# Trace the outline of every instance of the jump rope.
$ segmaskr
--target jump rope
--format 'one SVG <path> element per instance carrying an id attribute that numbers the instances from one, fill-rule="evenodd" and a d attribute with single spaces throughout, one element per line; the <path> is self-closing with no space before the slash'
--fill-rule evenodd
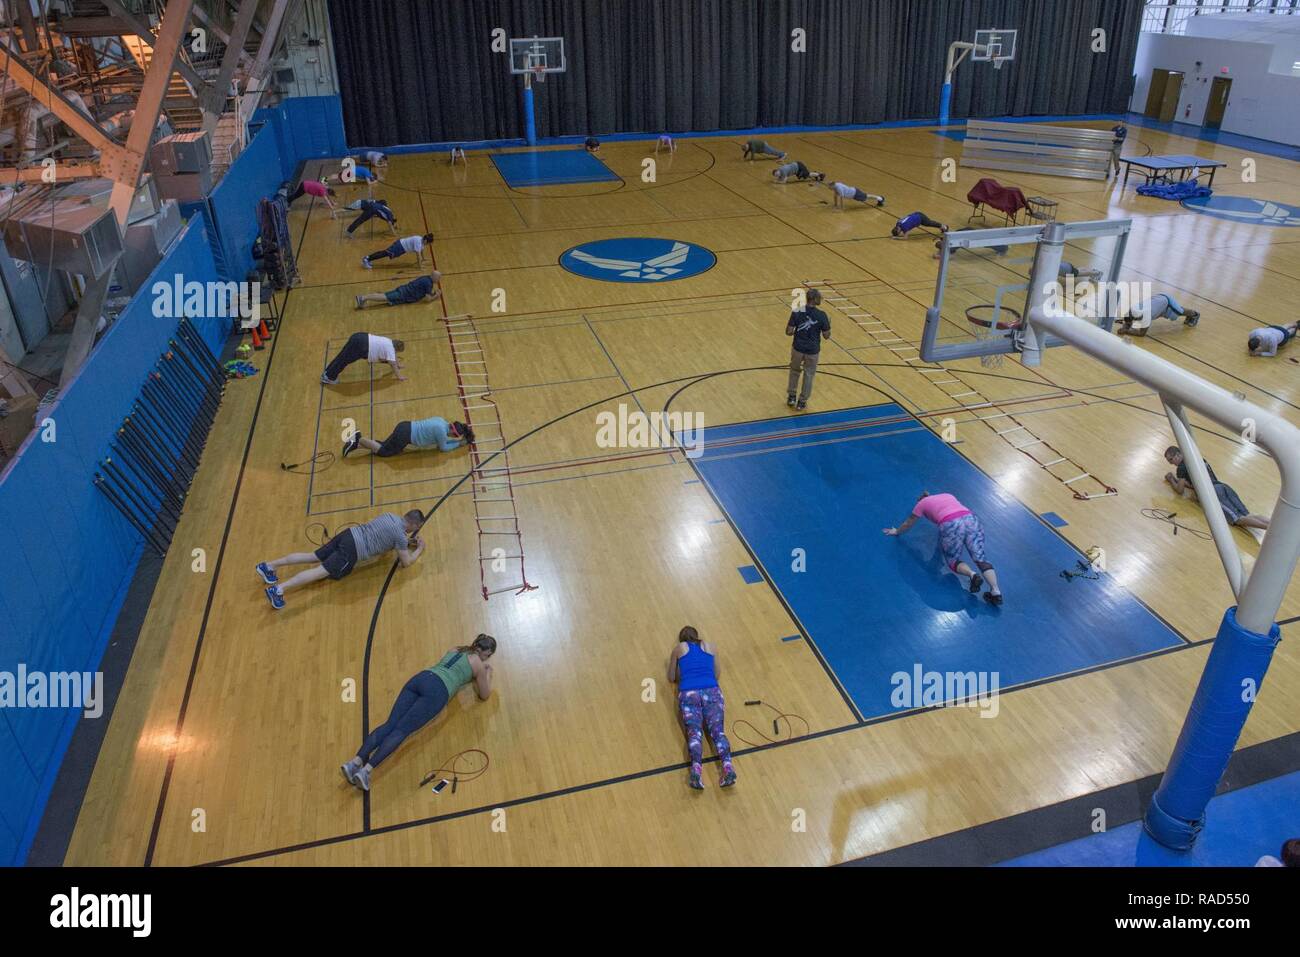
<path id="1" fill-rule="evenodd" d="M 322 472 L 333 464 L 337 457 L 333 451 L 320 451 L 307 460 L 297 463 L 280 463 L 280 468 L 284 471 L 296 474 L 310 474 Z"/>
<path id="2" fill-rule="evenodd" d="M 802 735 L 810 734 L 810 723 L 801 715 L 785 712 L 773 704 L 757 699 L 744 701 L 745 706 L 756 706 L 768 709 L 772 714 L 772 737 L 748 719 L 738 719 L 732 722 L 732 737 L 750 747 L 758 747 L 792 740 L 800 735 L 795 735 L 793 721 L 801 722 L 804 729 Z M 741 733 L 742 725 L 747 728 L 762 741 L 752 741 Z M 783 737 L 781 727 L 783 721 L 785 725 L 786 731 Z"/>
<path id="3" fill-rule="evenodd" d="M 437 778 L 440 782 L 432 788 L 433 793 L 440 793 L 449 782 L 453 794 L 457 793 L 458 783 L 473 781 L 485 773 L 489 765 L 489 757 L 486 751 L 475 748 L 459 751 L 446 763 L 429 771 L 421 780 L 418 787 L 422 788 Z M 476 767 L 472 765 L 466 767 L 461 760 L 470 755 L 478 755 L 481 759 L 481 765 Z M 450 783 L 445 776 L 450 775 Z"/>

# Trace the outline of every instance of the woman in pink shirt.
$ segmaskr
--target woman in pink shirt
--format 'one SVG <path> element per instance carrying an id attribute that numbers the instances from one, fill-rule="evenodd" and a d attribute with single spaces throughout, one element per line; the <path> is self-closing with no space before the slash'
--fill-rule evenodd
<path id="1" fill-rule="evenodd" d="M 923 491 L 911 515 L 899 526 L 883 529 L 885 535 L 896 536 L 907 531 L 922 517 L 934 522 L 939 527 L 940 545 L 946 564 L 957 574 L 970 577 L 969 592 L 977 594 L 986 580 L 990 588 L 982 597 L 992 605 L 1001 605 L 1003 598 L 993 566 L 986 560 L 983 528 L 977 517 L 951 494 L 944 493 L 933 495 Z M 978 571 L 971 568 L 960 556 L 963 548 L 968 552 Z"/>
<path id="2" fill-rule="evenodd" d="M 331 210 L 335 207 L 330 198 L 336 195 L 334 190 L 318 180 L 303 180 L 296 189 L 289 197 L 287 201 L 290 205 L 304 194 L 323 199 Z"/>

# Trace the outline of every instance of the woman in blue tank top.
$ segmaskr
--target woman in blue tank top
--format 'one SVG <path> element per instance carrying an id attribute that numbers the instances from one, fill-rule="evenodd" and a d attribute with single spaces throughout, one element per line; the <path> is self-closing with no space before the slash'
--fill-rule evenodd
<path id="1" fill-rule="evenodd" d="M 720 786 L 729 787 L 736 782 L 736 774 L 732 765 L 730 744 L 725 734 L 724 700 L 718 684 L 720 670 L 715 649 L 710 643 L 702 642 L 695 627 L 685 626 L 679 634 L 679 640 L 670 657 L 668 664 L 668 679 L 678 684 L 678 706 L 686 737 L 690 761 L 689 784 L 691 788 L 702 789 L 703 732 L 706 726 L 722 767 Z"/>
<path id="2" fill-rule="evenodd" d="M 407 681 L 394 704 L 387 720 L 368 735 L 356 756 L 341 766 L 342 774 L 349 783 L 364 791 L 370 791 L 371 773 L 413 733 L 435 718 L 463 686 L 472 683 L 480 700 L 486 700 L 492 692 L 492 666 L 486 662 L 496 652 L 497 642 L 491 635 L 478 634 L 472 644 L 451 649 L 435 665 L 416 674 Z"/>

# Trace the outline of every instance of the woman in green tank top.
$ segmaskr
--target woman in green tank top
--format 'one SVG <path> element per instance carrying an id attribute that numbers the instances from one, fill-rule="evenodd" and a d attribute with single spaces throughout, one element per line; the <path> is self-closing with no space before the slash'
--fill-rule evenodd
<path id="1" fill-rule="evenodd" d="M 479 700 L 486 700 L 492 692 L 492 666 L 486 662 L 496 651 L 497 641 L 490 635 L 479 634 L 471 645 L 457 647 L 447 652 L 435 665 L 416 674 L 407 681 L 394 704 L 387 721 L 369 734 L 355 757 L 340 767 L 347 782 L 369 792 L 371 772 L 399 747 L 406 738 L 436 717 L 459 690 L 473 681 Z"/>

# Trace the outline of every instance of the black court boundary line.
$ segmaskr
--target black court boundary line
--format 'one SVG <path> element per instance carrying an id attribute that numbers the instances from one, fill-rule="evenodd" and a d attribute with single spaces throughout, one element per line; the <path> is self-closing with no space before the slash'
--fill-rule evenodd
<path id="1" fill-rule="evenodd" d="M 847 867 L 936 866 L 982 867 L 995 865 L 1095 834 L 1091 826 L 1096 809 L 1104 810 L 1106 831 L 1140 821 L 1164 774 L 1158 773 L 1050 805 L 842 863 Z M 1216 791 L 1216 797 L 1300 770 L 1300 731 L 1234 751 Z"/>
<path id="2" fill-rule="evenodd" d="M 243 454 L 210 583 L 198 634 L 175 727 L 177 739 L 182 732 L 189 702 L 193 690 L 207 626 L 211 612 L 238 501 L 271 369 L 281 336 L 281 329 L 287 316 L 289 303 L 294 286 L 290 285 L 286 290 L 270 352 L 263 370 L 258 396 L 249 426 Z M 150 867 L 156 850 L 163 814 L 177 755 L 177 751 L 174 747 L 169 754 L 150 832 L 143 866 Z M 316 204 L 314 196 L 304 220 L 299 242 L 300 249 Z"/>
<path id="3" fill-rule="evenodd" d="M 521 806 L 672 772 L 679 772 L 689 768 L 689 762 L 683 761 L 613 777 L 464 809 L 457 811 L 309 841 L 192 865 L 198 867 L 223 866 L 265 859 L 287 853 L 327 846 L 491 812 L 498 809 Z M 734 750 L 733 757 L 746 756 L 869 728 L 894 721 L 961 705 L 946 703 L 880 715 L 857 722 L 824 729 L 800 736 Z M 1000 696 L 1102 671 L 1210 644 L 1215 639 L 1207 637 L 1185 645 L 1175 645 L 1133 657 L 1105 663 L 1000 689 Z M 717 756 L 704 758 L 704 764 L 717 763 Z"/>

